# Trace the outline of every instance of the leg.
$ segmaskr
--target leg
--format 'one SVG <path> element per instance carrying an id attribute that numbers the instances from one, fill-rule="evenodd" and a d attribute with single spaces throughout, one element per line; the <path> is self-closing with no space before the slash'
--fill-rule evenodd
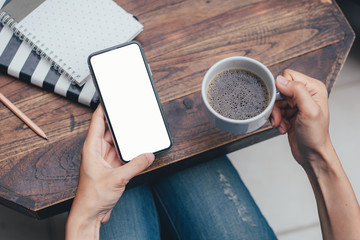
<path id="1" fill-rule="evenodd" d="M 194 167 L 184 170 L 155 183 L 153 187 L 154 192 L 164 210 L 168 216 L 176 233 L 180 239 L 276 239 L 275 235 L 260 211 L 234 168 L 226 156 L 224 156 Z"/>
<path id="2" fill-rule="evenodd" d="M 147 185 L 143 185 L 125 191 L 123 195 L 112 211 L 110 220 L 101 227 L 100 232 L 100 239 L 160 239 L 160 229 L 157 211 L 154 202 L 150 187 Z"/>

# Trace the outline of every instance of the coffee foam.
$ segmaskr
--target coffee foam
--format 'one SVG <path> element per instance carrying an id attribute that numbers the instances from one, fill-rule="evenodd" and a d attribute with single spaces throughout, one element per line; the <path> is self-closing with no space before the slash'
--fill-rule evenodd
<path id="1" fill-rule="evenodd" d="M 263 80 L 254 73 L 241 69 L 230 69 L 217 74 L 211 81 L 208 88 L 207 96 L 209 103 L 214 110 L 223 116 L 231 119 L 242 120 L 248 119 L 256 116 L 262 112 L 269 105 L 269 91 Z"/>

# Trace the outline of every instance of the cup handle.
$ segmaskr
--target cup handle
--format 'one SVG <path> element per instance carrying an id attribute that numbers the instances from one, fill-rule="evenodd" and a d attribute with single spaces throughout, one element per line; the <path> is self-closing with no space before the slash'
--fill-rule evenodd
<path id="1" fill-rule="evenodd" d="M 284 100 L 285 99 L 284 96 L 280 93 L 281 92 L 277 90 L 276 93 L 276 98 L 275 99 L 276 101 L 280 100 Z"/>

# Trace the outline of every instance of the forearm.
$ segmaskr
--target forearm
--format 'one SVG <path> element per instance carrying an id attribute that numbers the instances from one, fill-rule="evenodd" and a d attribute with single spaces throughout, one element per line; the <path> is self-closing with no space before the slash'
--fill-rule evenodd
<path id="1" fill-rule="evenodd" d="M 308 176 L 315 194 L 323 236 L 324 239 L 360 239 L 360 208 L 350 183 L 343 169 L 334 149 L 330 143 L 325 152 L 318 154 L 319 161 L 313 161 L 305 170 Z"/>
<path id="2" fill-rule="evenodd" d="M 77 224 L 76 222 L 72 223 L 68 222 L 66 225 L 66 240 L 88 239 L 91 240 L 99 239 L 99 234 L 100 222 L 99 224 L 95 223 L 91 223 L 89 224 L 78 222 Z"/>
<path id="3" fill-rule="evenodd" d="M 66 224 L 66 240 L 74 240 L 81 239 L 98 240 L 99 238 L 99 232 L 101 223 L 95 218 L 86 217 L 87 213 L 82 211 L 81 208 L 77 208 L 71 210 Z"/>

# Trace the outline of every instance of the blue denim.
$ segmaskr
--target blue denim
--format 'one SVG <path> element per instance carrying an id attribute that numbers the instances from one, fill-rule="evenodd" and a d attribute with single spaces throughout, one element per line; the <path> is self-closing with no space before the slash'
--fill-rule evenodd
<path id="1" fill-rule="evenodd" d="M 112 211 L 111 216 L 109 221 L 100 228 L 100 239 L 132 239 L 136 240 L 147 239 L 160 239 L 160 229 L 158 213 L 154 201 L 149 185 L 144 185 L 124 191 L 124 193 Z"/>
<path id="2" fill-rule="evenodd" d="M 224 156 L 179 172 L 170 176 L 163 178 L 151 185 L 143 185 L 132 189 L 126 190 L 114 209 L 109 222 L 103 225 L 100 230 L 100 239 L 160 239 L 159 210 L 166 215 L 167 222 L 172 228 L 177 239 L 263 239 L 276 239 L 276 237 L 234 168 L 227 157 Z"/>

